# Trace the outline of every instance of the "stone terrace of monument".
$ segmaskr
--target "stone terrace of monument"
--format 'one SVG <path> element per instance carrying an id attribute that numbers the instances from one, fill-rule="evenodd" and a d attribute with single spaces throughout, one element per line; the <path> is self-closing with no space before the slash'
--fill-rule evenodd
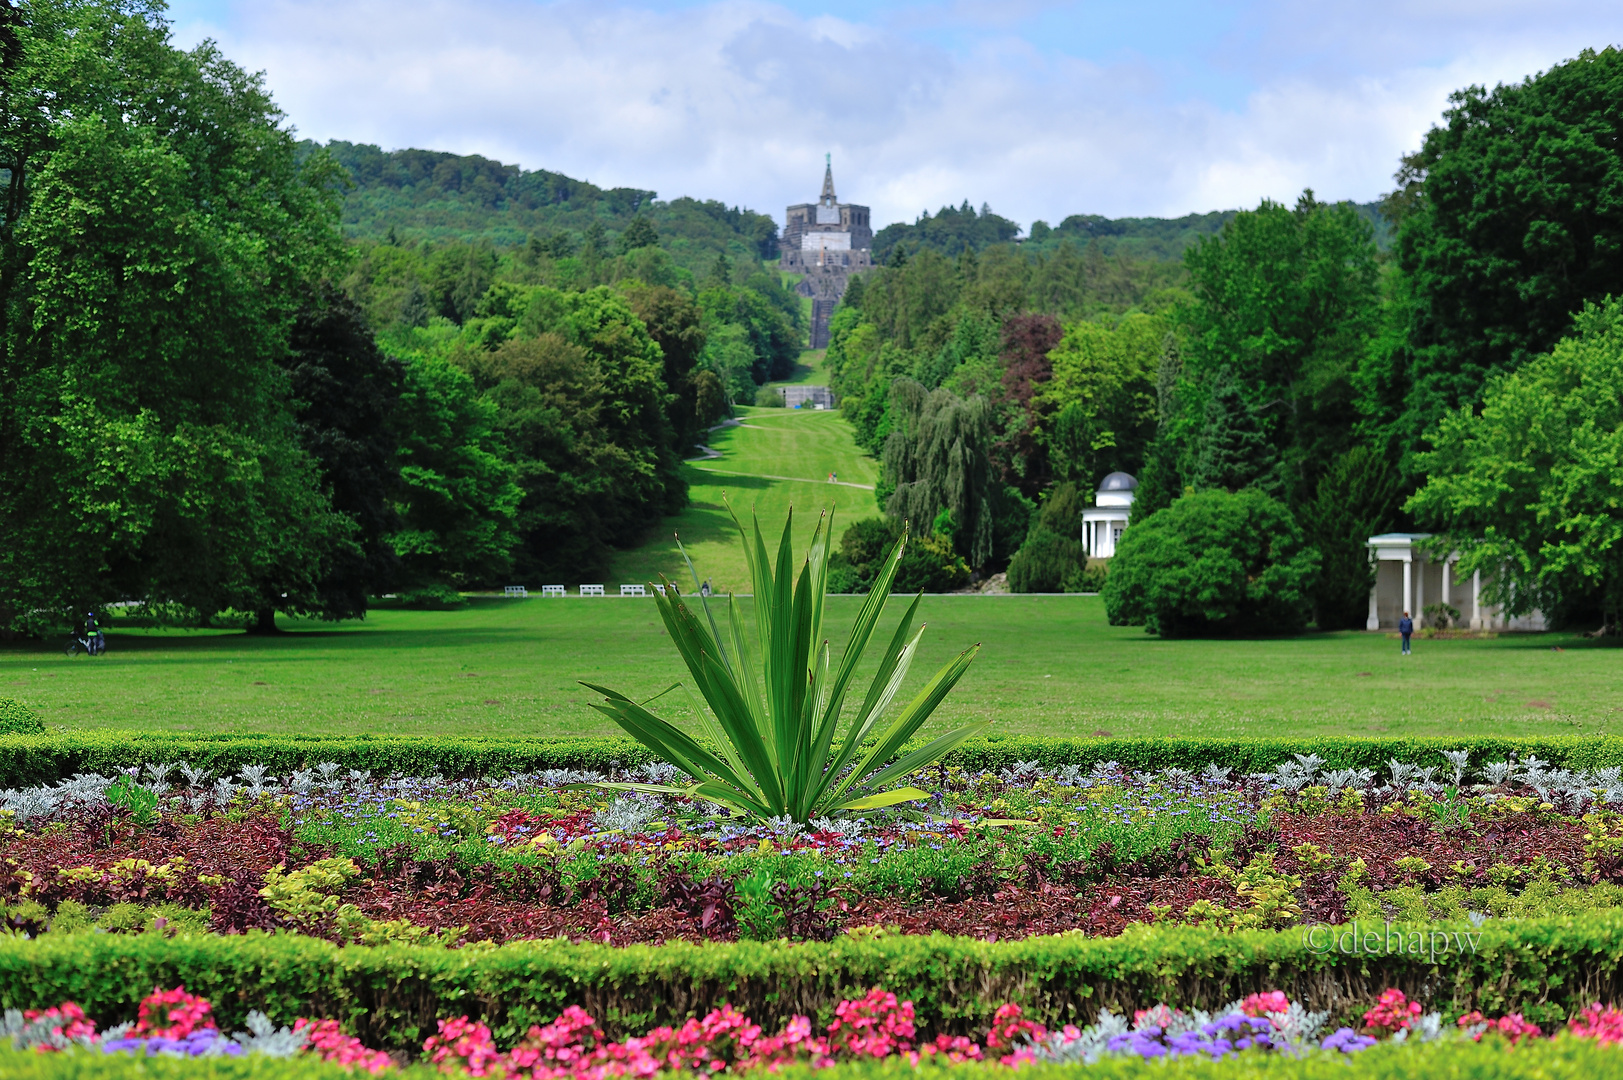
<path id="1" fill-rule="evenodd" d="M 828 345 L 829 323 L 835 306 L 845 290 L 850 274 L 872 267 L 872 232 L 869 207 L 837 202 L 830 161 L 826 165 L 822 193 L 817 202 L 788 206 L 781 246 L 781 269 L 803 275 L 796 291 L 814 300 L 810 348 L 821 349 Z"/>

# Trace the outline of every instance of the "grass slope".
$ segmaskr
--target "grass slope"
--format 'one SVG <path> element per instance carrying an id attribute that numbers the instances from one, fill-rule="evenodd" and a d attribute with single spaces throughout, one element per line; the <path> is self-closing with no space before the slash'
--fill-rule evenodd
<path id="1" fill-rule="evenodd" d="M 768 385 L 776 387 L 805 384 L 820 385 L 827 385 L 827 376 L 823 369 L 823 365 L 826 355 L 826 350 L 806 350 L 802 352 L 793 372 L 789 378 L 775 381 Z"/>
<path id="2" fill-rule="evenodd" d="M 933 596 L 924 598 L 920 616 L 929 623 L 908 694 L 960 648 L 982 641 L 983 652 L 938 714 L 941 722 L 993 719 L 1002 732 L 1063 735 L 1168 736 L 1543 734 L 1623 733 L 1618 651 L 1565 635 L 1518 635 L 1489 640 L 1419 641 L 1408 659 L 1385 634 L 1343 633 L 1264 641 L 1163 641 L 1107 623 L 1097 597 Z M 685 678 L 651 600 L 570 599 L 482 600 L 453 612 L 376 611 L 361 625 L 290 624 L 300 631 L 265 640 L 236 633 L 114 631 L 106 657 L 68 659 L 53 645 L 0 645 L 0 693 L 35 707 L 52 727 L 345 734 L 584 735 L 609 732 L 577 680 L 601 683 L 644 699 Z M 829 633 L 838 650 L 861 600 L 839 596 L 830 600 Z M 690 708 L 682 692 L 662 697 L 655 708 L 678 719 Z M 903 609 L 894 598 L 883 637 Z"/>
<path id="3" fill-rule="evenodd" d="M 662 572 L 686 591 L 693 582 L 672 536 L 679 535 L 698 571 L 721 591 L 749 592 L 746 564 L 736 531 L 725 507 L 728 502 L 747 526 L 753 509 L 758 514 L 773 546 L 786 514 L 793 507 L 797 548 L 804 552 L 822 509 L 834 508 L 836 535 L 856 519 L 878 515 L 872 489 L 878 477 L 878 463 L 855 446 L 848 426 L 837 412 L 764 408 L 739 408 L 740 424 L 711 431 L 708 444 L 722 456 L 688 463 L 684 471 L 690 485 L 690 506 L 666 520 L 661 537 L 615 558 L 611 582 L 652 582 Z M 830 472 L 838 473 L 838 484 L 827 482 Z"/>

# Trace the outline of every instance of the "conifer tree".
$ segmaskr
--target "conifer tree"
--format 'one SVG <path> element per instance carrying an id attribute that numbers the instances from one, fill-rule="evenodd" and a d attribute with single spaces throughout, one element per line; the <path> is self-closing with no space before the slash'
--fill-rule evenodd
<path id="1" fill-rule="evenodd" d="M 1237 491 L 1247 487 L 1267 488 L 1275 462 L 1275 454 L 1231 368 L 1224 365 L 1213 379 L 1204 411 L 1200 450 L 1194 469 L 1193 483 L 1198 490 L 1217 489 Z"/>
<path id="2" fill-rule="evenodd" d="M 1169 506 L 1182 492 L 1182 480 L 1178 466 L 1178 432 L 1174 429 L 1183 411 L 1177 383 L 1184 372 L 1177 337 L 1170 333 L 1166 336 L 1157 372 L 1157 433 L 1146 450 L 1144 464 L 1130 514 L 1130 524 L 1136 524 L 1154 513 Z"/>

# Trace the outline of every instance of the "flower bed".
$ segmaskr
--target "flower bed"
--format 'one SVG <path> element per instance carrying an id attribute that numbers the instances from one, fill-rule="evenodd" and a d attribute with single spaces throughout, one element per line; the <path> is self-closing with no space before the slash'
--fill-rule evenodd
<path id="1" fill-rule="evenodd" d="M 773 1035 L 727 1004 L 675 1027 L 663 1026 L 623 1040 L 610 1040 L 589 1013 L 573 1005 L 546 1025 L 532 1025 L 515 1045 L 501 1050 L 488 1026 L 464 1016 L 443 1020 L 421 1046 L 421 1058 L 440 1072 L 517 1080 L 607 1080 L 663 1074 L 712 1076 L 901 1059 L 911 1065 L 976 1063 L 1016 1068 L 1046 1063 L 1094 1066 L 1106 1061 L 1289 1059 L 1293 1062 L 1352 1057 L 1386 1041 L 1392 1044 L 1499 1041 L 1511 1048 L 1547 1037 L 1545 1032 L 1516 1013 L 1490 1021 L 1473 1011 L 1450 1024 L 1391 988 L 1363 1015 L 1362 1030 L 1326 1025 L 1328 1013 L 1311 1013 L 1279 991 L 1255 993 L 1213 1014 L 1158 1005 L 1126 1017 L 1104 1010 L 1093 1025 L 1050 1031 L 1010 1003 L 998 1008 L 983 1039 L 946 1035 L 920 1037 L 913 1003 L 876 987 L 859 999 L 841 1001 L 825 1026 L 799 1014 Z M 102 1030 L 71 1000 L 41 1011 L 7 1011 L 0 1025 L 13 1053 L 0 1052 L 16 1066 L 14 1052 L 133 1059 L 262 1058 L 320 1060 L 377 1076 L 414 1059 L 370 1049 L 332 1020 L 300 1020 L 279 1030 L 261 1012 L 248 1015 L 249 1031 L 228 1035 L 217 1028 L 209 1001 L 178 987 L 155 991 L 140 1003 L 136 1020 Z M 1610 1047 L 1623 1040 L 1623 1012 L 1594 1005 L 1568 1023 L 1568 1038 Z"/>
<path id="2" fill-rule="evenodd" d="M 673 940 L 830 939 L 839 933 L 940 932 L 995 940 L 1072 931 L 1108 937 L 1136 923 L 1181 923 L 1229 931 L 1348 923 L 1557 915 L 1623 906 L 1623 787 L 1616 767 L 1584 775 L 1530 760 L 1421 769 L 1393 761 L 1387 770 L 1329 770 L 1312 757 L 1266 774 L 1133 772 L 1111 765 L 1047 769 L 1030 762 L 990 773 L 942 766 L 916 779 L 938 795 L 928 803 L 841 820 L 752 825 L 685 798 L 611 792 L 579 786 L 610 775 L 559 770 L 486 781 L 374 776 L 331 766 L 278 778 L 250 765 L 230 780 L 172 766 L 0 793 L 11 826 L 0 840 L 0 904 L 12 930 L 32 935 L 84 930 L 173 934 L 285 929 L 341 943 L 504 941 L 562 936 L 620 945 Z M 670 766 L 653 765 L 611 779 L 673 780 Z"/>

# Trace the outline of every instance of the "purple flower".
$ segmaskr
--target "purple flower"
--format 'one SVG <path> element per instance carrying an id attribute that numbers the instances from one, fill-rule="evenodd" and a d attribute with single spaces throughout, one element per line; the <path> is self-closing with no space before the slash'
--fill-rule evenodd
<path id="1" fill-rule="evenodd" d="M 1359 1035 L 1352 1028 L 1342 1027 L 1321 1041 L 1321 1049 L 1339 1051 L 1345 1054 L 1356 1053 L 1376 1044 L 1377 1040 L 1373 1038 Z"/>

